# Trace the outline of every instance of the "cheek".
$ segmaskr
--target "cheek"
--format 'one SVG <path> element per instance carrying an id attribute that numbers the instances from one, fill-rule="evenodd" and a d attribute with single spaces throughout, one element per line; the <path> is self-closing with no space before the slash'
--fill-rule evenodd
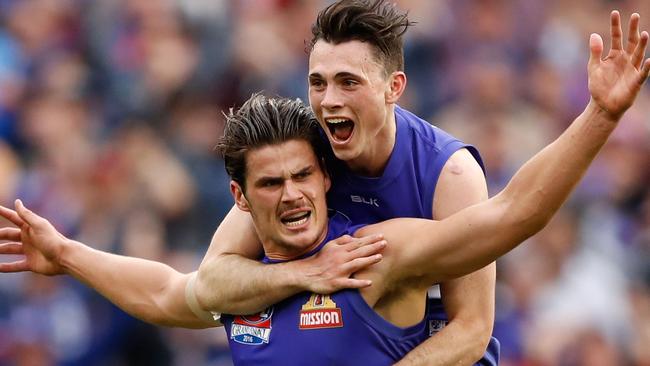
<path id="1" fill-rule="evenodd" d="M 310 106 L 315 110 L 320 108 L 320 99 L 321 101 L 320 93 L 316 92 L 317 91 L 310 90 L 308 95 Z"/>

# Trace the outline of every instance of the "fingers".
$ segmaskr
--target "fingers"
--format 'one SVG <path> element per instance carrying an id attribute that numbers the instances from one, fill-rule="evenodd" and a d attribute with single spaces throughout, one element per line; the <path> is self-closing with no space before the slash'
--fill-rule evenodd
<path id="1" fill-rule="evenodd" d="M 640 85 L 644 83 L 649 76 L 650 72 L 650 59 L 646 59 L 643 65 L 639 75 L 639 79 L 638 81 Z"/>
<path id="2" fill-rule="evenodd" d="M 0 206 L 0 215 L 11 222 L 15 225 L 19 227 L 21 227 L 24 223 L 24 222 L 20 217 L 16 211 L 10 209 L 3 206 Z"/>
<path id="3" fill-rule="evenodd" d="M 0 263 L 0 273 L 7 273 L 20 272 L 27 271 L 29 270 L 28 265 L 26 260 L 25 259 L 23 260 L 6 263 Z"/>
<path id="4" fill-rule="evenodd" d="M 591 34 L 589 43 L 590 47 L 590 57 L 588 63 L 588 68 L 591 69 L 599 65 L 602 59 L 602 55 L 604 46 L 603 45 L 603 41 L 600 35 L 595 33 Z"/>
<path id="5" fill-rule="evenodd" d="M 363 280 L 351 278 L 347 278 L 349 279 L 344 279 L 339 282 L 336 284 L 336 288 L 333 292 L 344 289 L 348 288 L 351 289 L 356 289 L 368 287 L 372 285 L 372 281 L 368 280 Z"/>
<path id="6" fill-rule="evenodd" d="M 20 241 L 21 237 L 21 230 L 17 228 L 9 227 L 3 227 L 5 228 L 0 228 L 0 240 L 19 241 Z"/>
<path id="7" fill-rule="evenodd" d="M 369 245 L 375 244 L 383 240 L 383 234 L 374 234 L 370 235 L 357 238 L 351 238 L 353 239 L 349 244 L 348 251 L 354 251 Z"/>
<path id="8" fill-rule="evenodd" d="M 636 49 L 640 39 L 639 22 L 640 24 L 640 15 L 637 13 L 633 13 L 630 18 L 628 33 L 628 40 L 626 48 L 626 53 L 632 54 Z"/>
<path id="9" fill-rule="evenodd" d="M 369 244 L 364 245 L 355 249 L 356 250 L 349 251 L 353 258 L 368 257 L 372 255 L 377 254 L 383 250 L 386 247 L 387 243 L 385 240 L 378 240 L 380 241 L 373 242 Z"/>
<path id="10" fill-rule="evenodd" d="M 645 56 L 646 48 L 650 37 L 647 31 L 643 31 L 640 36 L 640 41 L 636 47 L 632 56 L 632 60 L 631 61 L 635 68 L 640 69 L 642 63 Z"/>
<path id="11" fill-rule="evenodd" d="M 622 39 L 622 30 L 621 25 L 620 14 L 617 10 L 613 10 L 610 17 L 611 20 L 610 31 L 612 43 L 610 49 L 619 51 L 623 50 Z"/>
<path id="12" fill-rule="evenodd" d="M 344 245 L 354 241 L 356 239 L 349 235 L 344 235 L 340 237 L 333 240 L 332 243 L 333 243 L 340 245 Z"/>
<path id="13" fill-rule="evenodd" d="M 344 272 L 353 274 L 361 270 L 379 262 L 384 258 L 381 254 L 374 254 L 374 255 L 363 257 L 356 258 L 348 262 L 341 267 Z"/>
<path id="14" fill-rule="evenodd" d="M 22 243 L 14 242 L 9 242 L 5 243 L 1 243 L 0 246 L 0 254 L 13 255 L 17 255 L 24 254 L 23 246 Z"/>
<path id="15" fill-rule="evenodd" d="M 34 213 L 30 210 L 26 208 L 20 199 L 15 200 L 16 211 L 22 220 L 26 223 L 32 226 L 38 223 L 42 218 Z"/>

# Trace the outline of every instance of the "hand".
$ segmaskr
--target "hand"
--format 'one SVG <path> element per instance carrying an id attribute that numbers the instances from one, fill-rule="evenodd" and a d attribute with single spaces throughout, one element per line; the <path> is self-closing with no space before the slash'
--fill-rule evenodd
<path id="1" fill-rule="evenodd" d="M 321 251 L 314 256 L 294 262 L 302 268 L 304 275 L 304 286 L 306 290 L 316 293 L 327 294 L 346 288 L 362 288 L 372 285 L 371 281 L 351 278 L 351 275 L 360 270 L 380 261 L 383 257 L 380 253 L 387 244 L 382 235 L 372 235 L 359 238 L 355 238 L 348 235 L 344 235 L 327 243 Z"/>
<path id="2" fill-rule="evenodd" d="M 592 34 L 590 38 L 590 57 L 588 65 L 589 89 L 593 101 L 616 122 L 632 104 L 650 71 L 650 59 L 643 61 L 649 37 L 648 32 L 639 33 L 639 14 L 635 13 L 630 16 L 629 33 L 626 47 L 623 48 L 621 21 L 619 12 L 614 10 L 611 14 L 611 26 L 610 30 L 612 41 L 611 48 L 606 58 L 602 59 L 603 47 L 603 39 L 597 34 Z"/>
<path id="3" fill-rule="evenodd" d="M 60 256 L 68 239 L 61 234 L 52 226 L 50 222 L 27 209 L 20 200 L 15 200 L 16 211 L 0 206 L 0 215 L 17 226 L 17 228 L 7 227 L 0 229 L 0 241 L 9 241 L 0 245 L 0 255 L 24 255 L 24 259 L 8 263 L 0 263 L 0 272 L 15 272 L 30 271 L 45 275 L 55 275 L 64 273 L 60 263 Z"/>

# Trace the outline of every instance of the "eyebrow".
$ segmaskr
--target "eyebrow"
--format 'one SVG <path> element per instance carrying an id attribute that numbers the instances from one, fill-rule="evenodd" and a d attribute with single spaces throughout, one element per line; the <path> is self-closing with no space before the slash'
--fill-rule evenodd
<path id="1" fill-rule="evenodd" d="M 291 176 L 294 177 L 294 176 L 302 174 L 311 172 L 313 169 L 313 165 L 310 164 L 297 172 L 293 173 L 291 173 Z"/>
<path id="2" fill-rule="evenodd" d="M 265 176 L 257 179 L 254 183 L 255 186 L 261 186 L 267 183 L 274 183 L 272 184 L 283 182 L 284 178 L 280 176 Z M 296 172 L 291 173 L 291 178 L 301 174 L 308 173 L 314 170 L 314 165 L 310 164 Z"/>
<path id="3" fill-rule="evenodd" d="M 254 186 L 262 186 L 268 183 L 271 183 L 276 184 L 282 182 L 284 179 L 281 177 L 265 176 L 267 177 L 262 177 L 256 180 L 254 184 L 256 185 Z"/>
<path id="4" fill-rule="evenodd" d="M 338 72 L 334 77 L 335 79 L 352 77 L 353 78 L 360 78 L 360 76 L 356 74 L 350 72 L 344 71 L 340 72 Z M 319 73 L 316 72 L 314 73 L 309 74 L 309 79 L 323 79 L 323 76 Z"/>

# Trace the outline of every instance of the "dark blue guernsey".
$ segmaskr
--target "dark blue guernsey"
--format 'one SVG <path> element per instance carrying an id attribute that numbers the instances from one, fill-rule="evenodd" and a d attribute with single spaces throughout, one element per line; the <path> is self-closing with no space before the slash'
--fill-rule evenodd
<path id="1" fill-rule="evenodd" d="M 287 299 L 260 313 L 252 316 L 237 316 L 223 315 L 222 320 L 229 340 L 232 357 L 235 365 L 335 365 L 340 366 L 351 365 L 392 365 L 428 337 L 426 330 L 426 319 L 411 327 L 401 328 L 389 323 L 371 309 L 357 290 L 345 290 L 326 296 L 309 293 L 301 293 Z M 351 226 L 350 221 L 341 214 L 334 214 L 329 221 L 327 238 L 305 258 L 319 251 L 325 243 L 342 235 L 354 233 L 360 226 Z M 264 262 L 269 263 L 274 262 L 265 257 Z"/>
<path id="2" fill-rule="evenodd" d="M 483 168 L 483 164 L 477 149 L 462 142 L 404 109 L 397 106 L 395 110 L 396 124 L 396 139 L 393 151 L 382 176 L 370 178 L 357 175 L 351 172 L 343 162 L 334 158 L 332 154 L 328 157 L 328 166 L 332 179 L 332 187 L 328 194 L 328 207 L 345 214 L 356 224 L 370 224 L 398 217 L 432 218 L 432 207 L 434 190 L 443 167 L 451 155 L 460 149 L 465 148 L 473 155 Z M 440 299 L 434 297 L 429 304 L 429 321 L 427 333 L 432 334 L 446 324 L 447 318 Z M 492 338 L 486 354 L 479 365 L 494 365 L 498 363 L 499 348 L 498 341 Z"/>

